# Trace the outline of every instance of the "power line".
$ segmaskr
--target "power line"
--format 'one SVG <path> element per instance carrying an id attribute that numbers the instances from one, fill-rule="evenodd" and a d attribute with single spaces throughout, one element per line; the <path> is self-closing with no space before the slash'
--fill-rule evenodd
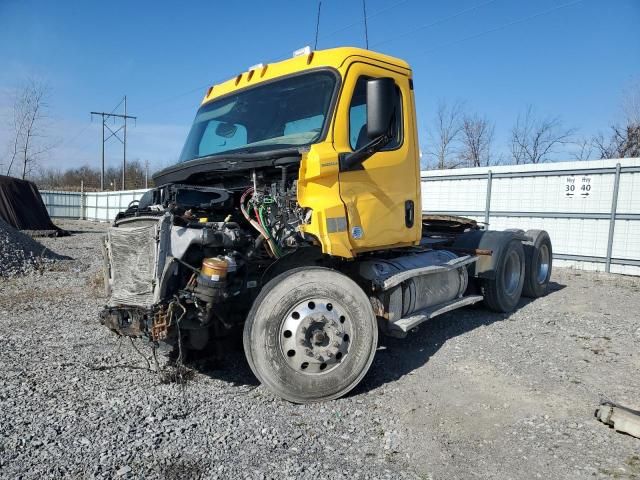
<path id="1" fill-rule="evenodd" d="M 410 0 L 401 0 L 386 7 L 380 9 L 370 14 L 365 16 L 365 20 L 369 20 L 389 10 L 394 9 L 399 6 L 403 4 L 408 2 Z M 354 22 L 339 28 L 339 29 L 332 31 L 325 35 L 320 37 L 320 39 L 332 37 L 336 34 L 358 25 L 360 24 L 360 20 Z"/>
<path id="2" fill-rule="evenodd" d="M 91 123 L 88 123 L 81 128 L 76 135 L 74 135 L 71 139 L 67 140 L 63 140 L 56 145 L 56 148 L 63 147 L 68 147 L 74 144 L 78 138 L 80 138 L 85 131 L 91 126 Z M 124 97 L 112 110 L 109 114 L 113 114 L 116 110 L 121 105 L 124 100 Z"/>
<path id="3" fill-rule="evenodd" d="M 191 94 L 197 92 L 202 91 L 211 86 L 226 80 L 231 77 L 227 76 L 226 76 L 191 89 L 160 101 L 153 104 L 142 111 L 146 112 L 156 108 L 159 106 Z M 356 21 L 324 35 L 319 35 L 319 30 L 316 36 L 315 50 L 317 47 L 318 40 L 326 39 L 331 37 L 356 25 L 360 24 L 360 21 Z M 411 0 L 401 0 L 393 4 L 375 11 L 365 16 L 365 21 L 373 18 L 389 10 L 393 9 Z M 267 60 L 267 64 L 281 59 L 291 52 L 289 50 Z M 318 25 L 319 23 L 319 14 L 318 16 Z"/>
<path id="4" fill-rule="evenodd" d="M 124 99 L 125 98 L 121 99 L 119 103 L 114 107 L 110 113 L 114 113 L 122 104 L 124 100 Z"/>
<path id="5" fill-rule="evenodd" d="M 174 101 L 185 96 L 198 92 L 201 92 L 212 85 L 213 83 L 209 82 L 207 83 L 175 95 L 154 103 L 146 108 L 141 110 L 143 112 L 148 112 L 160 106 Z M 226 77 L 219 80 L 213 82 L 214 84 L 218 83 L 228 77 Z"/>
<path id="6" fill-rule="evenodd" d="M 211 86 L 226 80 L 231 77 L 226 76 L 191 89 L 187 91 L 180 93 L 157 102 L 142 110 L 142 112 L 147 112 L 167 103 L 197 92 L 200 92 Z M 368 20 L 408 2 L 410 0 L 401 0 L 393 4 L 375 11 L 365 16 L 365 22 Z M 360 21 L 356 21 L 331 32 L 325 35 L 319 35 L 319 31 L 317 32 L 314 50 L 317 46 L 318 40 L 329 38 L 360 23 Z M 291 52 L 287 51 L 272 57 L 265 62 L 270 63 L 281 59 Z M 318 15 L 317 22 L 319 26 L 319 13 Z"/>
<path id="7" fill-rule="evenodd" d="M 229 76 L 225 76 L 177 94 L 154 103 L 141 111 L 144 112 L 149 112 L 165 104 L 194 93 L 203 91 L 212 85 L 228 80 Z M 319 0 L 314 50 L 317 49 L 318 39 L 329 38 L 339 33 L 359 24 L 359 20 L 344 26 L 325 35 L 319 37 L 319 27 L 321 4 L 321 0 Z M 364 19 L 365 25 L 367 20 L 375 17 L 387 11 L 395 8 L 409 1 L 410 0 L 401 0 L 393 4 L 375 11 L 367 16 L 365 11 Z M 287 55 L 289 50 L 271 58 L 266 63 L 271 63 L 280 59 Z M 84 133 L 89 126 L 85 126 L 73 139 L 68 142 L 62 142 L 68 145 L 72 143 Z M 123 99 L 110 113 L 113 113 L 122 103 Z M 367 40 L 367 49 L 368 47 L 368 38 Z"/>
<path id="8" fill-rule="evenodd" d="M 575 1 L 556 6 L 545 10 L 501 25 L 460 39 L 445 43 L 421 53 L 424 54 L 432 53 L 447 47 L 483 36 L 509 27 L 518 24 L 552 13 L 563 8 L 575 5 L 584 1 L 585 0 L 575 0 Z"/>
<path id="9" fill-rule="evenodd" d="M 432 53 L 441 49 L 486 35 L 551 13 L 558 10 L 584 2 L 584 0 L 575 0 L 575 1 L 556 6 L 478 33 L 445 43 L 423 52 L 422 54 Z M 438 25 L 495 2 L 497 0 L 489 0 L 478 5 L 460 11 L 454 14 L 415 28 L 391 38 L 372 45 L 374 47 L 391 42 L 410 35 L 420 30 Z M 230 77 L 226 76 L 215 81 L 206 83 L 152 104 L 142 111 L 148 111 L 188 95 L 204 90 L 213 84 L 219 83 Z M 368 48 L 367 20 L 410 1 L 402 0 L 367 15 L 365 1 L 363 0 L 363 9 L 365 28 L 365 40 Z M 318 6 L 318 11 L 314 49 L 317 48 L 318 39 L 328 38 L 359 24 L 359 21 L 354 22 L 321 36 L 319 34 L 319 24 L 321 4 L 320 0 Z M 289 52 L 285 52 L 277 57 L 272 57 L 268 63 L 278 60 Z M 89 127 L 84 127 L 68 144 L 74 141 Z M 121 105 L 122 101 L 111 111 L 113 112 Z"/>
<path id="10" fill-rule="evenodd" d="M 393 37 L 374 44 L 373 43 L 373 47 L 392 42 L 398 39 L 411 35 L 416 32 L 420 30 L 433 27 L 451 20 L 470 12 L 486 6 L 492 3 L 495 3 L 496 0 L 489 0 L 485 2 L 462 10 L 456 13 L 446 17 L 439 19 L 427 24 L 422 25 Z"/>
<path id="11" fill-rule="evenodd" d="M 63 140 L 56 144 L 56 148 L 65 147 L 71 146 L 90 126 L 91 124 L 89 123 L 85 125 L 78 131 L 78 133 L 69 140 Z"/>

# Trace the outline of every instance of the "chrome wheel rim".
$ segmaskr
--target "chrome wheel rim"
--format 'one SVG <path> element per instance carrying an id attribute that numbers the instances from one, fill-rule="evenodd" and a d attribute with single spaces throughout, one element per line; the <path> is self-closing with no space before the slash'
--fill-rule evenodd
<path id="1" fill-rule="evenodd" d="M 550 265 L 550 253 L 547 245 L 541 245 L 539 249 L 538 265 L 537 276 L 537 280 L 538 284 L 542 284 L 546 282 L 548 276 Z"/>
<path id="2" fill-rule="evenodd" d="M 505 293 L 509 296 L 512 296 L 517 290 L 520 281 L 521 267 L 520 257 L 518 255 L 516 251 L 511 251 L 506 259 L 503 277 Z"/>
<path id="3" fill-rule="evenodd" d="M 336 368 L 345 358 L 349 352 L 350 346 L 353 341 L 353 329 L 352 322 L 344 308 L 338 302 L 324 298 L 310 298 L 299 303 L 290 309 L 280 327 L 279 340 L 282 355 L 291 368 L 298 372 L 311 375 L 324 374 Z"/>

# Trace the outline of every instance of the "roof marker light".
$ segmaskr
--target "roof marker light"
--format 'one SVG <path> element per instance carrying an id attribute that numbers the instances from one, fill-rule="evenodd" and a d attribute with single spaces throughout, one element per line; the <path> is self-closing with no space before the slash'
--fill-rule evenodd
<path id="1" fill-rule="evenodd" d="M 264 65 L 263 63 L 259 63 L 254 65 L 250 67 L 249 66 L 249 71 L 254 70 L 260 69 L 264 67 Z"/>
<path id="2" fill-rule="evenodd" d="M 293 52 L 293 56 L 294 58 L 296 57 L 310 54 L 312 51 L 310 46 L 305 46 L 305 47 L 298 49 Z"/>

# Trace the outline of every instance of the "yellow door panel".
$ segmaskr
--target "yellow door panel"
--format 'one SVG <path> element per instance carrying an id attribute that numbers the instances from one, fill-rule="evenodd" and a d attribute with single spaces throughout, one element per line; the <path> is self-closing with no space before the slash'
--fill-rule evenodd
<path id="1" fill-rule="evenodd" d="M 349 68 L 345 78 L 334 126 L 334 144 L 337 152 L 350 152 L 368 141 L 366 137 L 366 126 L 360 128 L 366 121 L 366 108 L 362 108 L 363 85 L 368 78 L 388 77 L 393 78 L 401 94 L 401 124 L 400 135 L 397 141 L 392 141 L 385 149 L 374 154 L 362 164 L 362 169 L 339 172 L 340 195 L 347 211 L 349 240 L 355 253 L 372 250 L 419 243 L 421 233 L 421 219 L 419 158 L 416 138 L 415 113 L 413 109 L 413 93 L 410 87 L 410 70 L 405 75 L 370 63 L 354 62 Z M 413 205 L 413 225 L 407 224 L 407 207 Z"/>

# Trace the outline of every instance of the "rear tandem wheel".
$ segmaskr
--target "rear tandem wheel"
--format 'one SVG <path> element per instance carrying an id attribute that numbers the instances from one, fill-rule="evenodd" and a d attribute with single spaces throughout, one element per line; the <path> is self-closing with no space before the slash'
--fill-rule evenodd
<path id="1" fill-rule="evenodd" d="M 522 243 L 519 239 L 512 238 L 507 241 L 495 265 L 495 274 L 493 278 L 481 279 L 480 284 L 484 300 L 484 304 L 493 311 L 505 313 L 513 311 L 519 302 L 523 289 L 525 278 L 525 255 Z"/>
<path id="2" fill-rule="evenodd" d="M 536 298 L 544 296 L 547 292 L 552 270 L 552 247 L 549 235 L 545 230 L 528 230 L 525 235 L 533 240 L 523 243 L 525 252 L 526 264 L 525 280 L 523 290 L 523 296 L 531 298 Z"/>

